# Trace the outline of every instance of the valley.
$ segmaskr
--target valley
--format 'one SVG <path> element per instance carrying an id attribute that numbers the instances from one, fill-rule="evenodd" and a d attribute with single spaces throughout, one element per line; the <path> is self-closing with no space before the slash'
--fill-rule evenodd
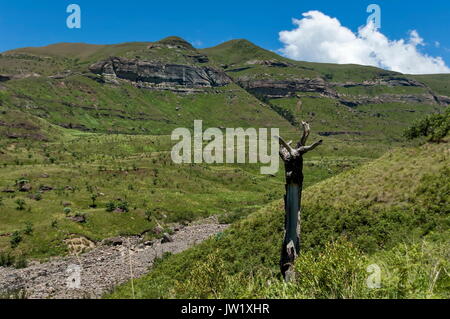
<path id="1" fill-rule="evenodd" d="M 446 143 L 428 144 L 423 138 L 411 141 L 404 138 L 403 132 L 417 121 L 431 114 L 443 114 L 450 104 L 450 75 L 409 75 L 358 65 L 338 65 L 293 61 L 261 48 L 246 40 L 233 40 L 208 49 L 197 49 L 181 38 L 170 37 L 159 41 L 101 45 L 66 43 L 8 51 L 0 54 L 0 274 L 27 273 L 56 258 L 74 260 L 76 255 L 70 245 L 71 240 L 84 238 L 89 244 L 77 253 L 87 260 L 104 248 L 103 242 L 116 238 L 134 238 L 136 247 L 146 242 L 158 242 L 180 225 L 188 229 L 203 219 L 214 218 L 216 225 L 199 236 L 204 243 L 195 246 L 179 234 L 184 248 L 167 250 L 179 254 L 167 256 L 156 263 L 152 254 L 142 259 L 131 288 L 130 276 L 121 269 L 120 286 L 108 285 L 98 291 L 76 292 L 73 297 L 91 296 L 117 298 L 238 298 L 272 298 L 425 297 L 448 298 L 448 150 Z M 312 125 L 312 139 L 324 139 L 324 145 L 305 157 L 305 200 L 302 245 L 305 253 L 296 266 L 300 273 L 311 271 L 311 278 L 335 283 L 338 287 L 320 287 L 302 280 L 285 288 L 277 276 L 279 240 L 282 236 L 282 198 L 284 191 L 283 174 L 261 175 L 259 164 L 239 164 L 173 163 L 170 152 L 175 143 L 170 136 L 175 128 L 194 129 L 194 120 L 203 120 L 203 128 L 216 127 L 225 133 L 227 128 L 279 128 L 281 136 L 298 141 L 300 122 L 305 119 Z M 385 290 L 370 291 L 360 286 L 339 286 L 336 282 L 346 274 L 361 278 L 368 262 L 378 262 L 390 269 Z M 342 273 L 328 279 L 328 260 L 342 263 Z M 398 280 L 399 262 L 406 262 L 407 284 Z M 64 262 L 56 275 L 61 284 Z M 25 285 L 21 280 L 12 290 L 21 290 Z M 32 288 L 27 296 L 43 296 Z M 44 296 L 64 296 L 57 290 Z M 205 281 L 219 285 L 208 290 Z M 434 282 L 427 281 L 430 274 L 437 278 Z M 362 262 L 350 265 L 354 258 Z M 38 271 L 34 280 L 41 281 Z"/>

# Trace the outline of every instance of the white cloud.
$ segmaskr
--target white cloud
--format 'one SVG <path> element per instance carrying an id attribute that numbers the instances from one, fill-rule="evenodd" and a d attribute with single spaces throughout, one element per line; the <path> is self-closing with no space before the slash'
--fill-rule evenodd
<path id="1" fill-rule="evenodd" d="M 303 19 L 293 19 L 293 23 L 298 27 L 290 31 L 283 31 L 279 32 L 280 40 L 285 46 L 279 51 L 287 57 L 298 60 L 344 64 L 353 64 L 370 65 L 408 74 L 450 73 L 450 69 L 441 57 L 432 57 L 422 53 L 418 50 L 418 46 L 425 46 L 425 42 L 416 30 L 409 31 L 409 39 L 391 40 L 375 28 L 372 23 L 362 27 L 355 33 L 340 24 L 339 20 L 328 16 L 319 11 L 310 11 L 303 14 Z"/>

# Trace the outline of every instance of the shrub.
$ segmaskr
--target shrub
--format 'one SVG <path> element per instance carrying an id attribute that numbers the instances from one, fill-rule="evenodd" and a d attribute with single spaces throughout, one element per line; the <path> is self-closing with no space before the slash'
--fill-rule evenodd
<path id="1" fill-rule="evenodd" d="M 106 206 L 106 211 L 109 212 L 113 212 L 116 208 L 116 204 L 112 201 L 111 201 L 107 203 Z"/>
<path id="2" fill-rule="evenodd" d="M 414 139 L 420 137 L 426 137 L 428 141 L 433 142 L 440 142 L 445 137 L 446 137 L 450 129 L 450 107 L 447 107 L 444 113 L 440 114 L 432 114 L 423 119 L 417 121 L 409 128 L 404 132 L 404 136 L 408 139 Z"/>
<path id="3" fill-rule="evenodd" d="M 147 221 L 149 221 L 150 222 L 154 214 L 153 210 L 147 210 L 146 209 L 145 214 Z"/>
<path id="4" fill-rule="evenodd" d="M 212 297 L 215 298 L 220 298 L 220 294 L 224 289 L 226 284 L 224 280 L 227 274 L 225 270 L 223 261 L 219 257 L 218 251 L 207 255 L 205 259 L 198 261 L 192 269 L 191 273 L 187 280 L 175 283 L 174 293 L 178 296 L 182 296 L 184 298 L 201 298 L 203 299 Z"/>
<path id="5" fill-rule="evenodd" d="M 14 266 L 16 269 L 20 269 L 25 268 L 28 266 L 28 263 L 26 259 L 23 255 L 22 255 L 17 258 Z"/>
<path id="6" fill-rule="evenodd" d="M 10 244 L 12 248 L 16 248 L 22 240 L 22 237 L 19 231 L 14 231 L 11 236 L 10 243 Z"/>
<path id="7" fill-rule="evenodd" d="M 69 207 L 65 207 L 63 210 L 63 211 L 67 217 L 72 211 L 73 210 Z"/>
<path id="8" fill-rule="evenodd" d="M 0 267 L 10 267 L 14 264 L 15 260 L 15 257 L 11 255 L 11 253 L 10 252 L 6 253 L 7 252 L 1 252 L 0 255 Z"/>
<path id="9" fill-rule="evenodd" d="M 25 204 L 26 204 L 24 200 L 22 199 L 17 199 L 15 202 L 17 205 L 16 209 L 21 211 L 25 209 Z"/>
<path id="10" fill-rule="evenodd" d="M 122 201 L 117 205 L 117 209 L 118 208 L 125 212 L 129 212 L 129 207 L 128 207 L 129 205 L 127 201 Z"/>
<path id="11" fill-rule="evenodd" d="M 33 224 L 30 222 L 26 222 L 25 226 L 25 230 L 24 228 L 23 232 L 26 236 L 27 235 L 31 235 L 33 232 Z"/>
<path id="12" fill-rule="evenodd" d="M 326 244 L 324 250 L 317 255 L 310 251 L 300 255 L 295 264 L 296 276 L 295 287 L 297 292 L 310 298 L 354 298 L 355 295 L 360 295 L 366 281 L 367 274 L 365 270 L 368 263 L 358 250 L 350 243 L 343 240 L 339 240 L 335 242 Z"/>

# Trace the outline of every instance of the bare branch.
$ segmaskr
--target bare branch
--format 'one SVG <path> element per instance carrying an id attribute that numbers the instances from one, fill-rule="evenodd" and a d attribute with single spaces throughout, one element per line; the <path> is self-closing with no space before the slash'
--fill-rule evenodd
<path id="1" fill-rule="evenodd" d="M 321 141 L 316 142 L 313 144 L 309 146 L 303 146 L 298 149 L 301 154 L 304 154 L 314 149 L 318 146 L 322 144 L 323 142 L 323 140 L 319 140 Z"/>
<path id="2" fill-rule="evenodd" d="M 298 147 L 305 146 L 310 133 L 310 126 L 307 122 L 303 121 L 302 120 L 303 133 L 302 137 L 297 146 Z"/>
<path id="3" fill-rule="evenodd" d="M 291 155 L 295 152 L 294 151 L 290 145 L 284 141 L 284 139 L 278 136 L 279 141 L 282 146 L 287 150 L 290 155 Z"/>

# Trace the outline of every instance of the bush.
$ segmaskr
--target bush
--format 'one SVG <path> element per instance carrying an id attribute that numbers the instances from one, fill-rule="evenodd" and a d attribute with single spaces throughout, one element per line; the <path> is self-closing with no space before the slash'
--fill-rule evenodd
<path id="1" fill-rule="evenodd" d="M 109 212 L 113 212 L 116 208 L 116 204 L 112 201 L 111 201 L 107 203 L 106 206 L 106 211 Z"/>
<path id="2" fill-rule="evenodd" d="M 20 269 L 25 268 L 28 266 L 28 263 L 26 259 L 23 255 L 22 255 L 18 257 L 16 261 L 14 266 L 16 269 Z"/>
<path id="3" fill-rule="evenodd" d="M 17 205 L 16 209 L 21 211 L 25 209 L 25 204 L 26 204 L 24 200 L 22 199 L 17 199 L 15 202 Z"/>
<path id="4" fill-rule="evenodd" d="M 183 298 L 199 298 L 203 299 L 208 298 L 220 298 L 220 294 L 224 290 L 226 282 L 224 280 L 227 274 L 225 270 L 223 261 L 219 257 L 219 252 L 217 251 L 206 256 L 205 260 L 199 260 L 192 269 L 190 276 L 184 281 L 175 283 L 174 293 L 177 297 L 180 296 Z"/>
<path id="5" fill-rule="evenodd" d="M 295 288 L 300 295 L 304 295 L 313 298 L 341 299 L 352 298 L 356 295 L 360 296 L 366 282 L 367 274 L 365 270 L 368 264 L 367 260 L 360 253 L 351 243 L 343 240 L 339 240 L 336 242 L 326 244 L 322 252 L 317 255 L 310 251 L 300 255 L 295 264 L 296 276 Z"/>
<path id="6" fill-rule="evenodd" d="M 426 137 L 428 141 L 433 142 L 440 142 L 445 137 L 446 137 L 450 129 L 450 107 L 447 107 L 444 113 L 440 114 L 434 114 L 430 115 L 423 119 L 415 122 L 412 126 L 404 132 L 404 136 L 408 139 L 414 139 L 420 137 Z"/>
<path id="7" fill-rule="evenodd" d="M 10 252 L 6 253 L 5 252 L 1 252 L 0 255 L 0 267 L 12 267 L 10 266 L 14 265 L 15 259 L 15 257 L 11 255 L 11 253 Z"/>
<path id="8" fill-rule="evenodd" d="M 30 222 L 26 222 L 25 226 L 25 230 L 24 228 L 23 232 L 26 236 L 27 235 L 31 235 L 33 232 L 33 224 Z"/>
<path id="9" fill-rule="evenodd" d="M 16 248 L 22 240 L 22 236 L 21 236 L 20 232 L 16 231 L 12 233 L 10 241 L 10 244 L 12 248 Z"/>
<path id="10" fill-rule="evenodd" d="M 128 207 L 129 205 L 127 201 L 121 201 L 117 206 L 117 208 L 121 209 L 124 212 L 129 212 L 129 207 Z"/>

